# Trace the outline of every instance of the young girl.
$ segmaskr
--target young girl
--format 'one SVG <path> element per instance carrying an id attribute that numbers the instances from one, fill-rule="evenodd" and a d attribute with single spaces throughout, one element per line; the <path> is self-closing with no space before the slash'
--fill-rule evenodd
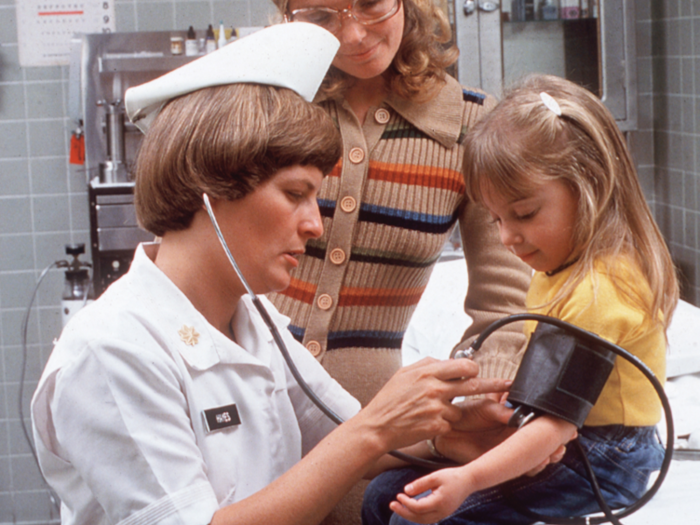
<path id="1" fill-rule="evenodd" d="M 571 82 L 552 76 L 534 76 L 525 80 L 473 129 L 466 146 L 465 175 L 469 195 L 486 206 L 499 229 L 502 243 L 535 270 L 527 299 L 528 310 L 562 319 L 597 334 L 633 353 L 648 365 L 661 381 L 665 378 L 665 333 L 678 299 L 678 286 L 671 258 L 646 203 L 629 152 L 612 116 L 598 98 Z M 390 507 L 394 514 L 391 524 L 404 522 L 464 524 L 525 524 L 534 522 L 508 504 L 513 501 L 539 514 L 560 517 L 581 515 L 599 511 L 577 452 L 569 449 L 561 462 L 550 466 L 534 477 L 520 477 L 577 434 L 575 425 L 545 414 L 524 426 L 500 445 L 463 467 L 440 470 L 407 484 Z M 651 385 L 631 364 L 620 357 L 578 436 L 593 466 L 605 499 L 612 509 L 631 505 L 646 489 L 650 473 L 659 468 L 664 454 L 653 433 L 660 416 L 660 403 Z M 533 332 L 537 323 L 526 323 L 526 336 Z M 427 497 L 412 498 L 429 490 Z"/>

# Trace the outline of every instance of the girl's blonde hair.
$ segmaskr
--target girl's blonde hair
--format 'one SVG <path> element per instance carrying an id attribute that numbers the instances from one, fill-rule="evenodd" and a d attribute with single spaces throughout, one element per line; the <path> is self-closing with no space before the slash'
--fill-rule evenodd
<path id="1" fill-rule="evenodd" d="M 611 114 L 599 99 L 587 90 L 569 81 L 550 75 L 534 75 L 526 78 L 509 90 L 504 98 L 467 136 L 464 166 L 467 192 L 472 199 L 482 202 L 482 191 L 488 187 L 512 200 L 532 193 L 538 182 L 555 179 L 567 182 L 578 199 L 578 218 L 574 233 L 577 261 L 567 283 L 549 304 L 565 301 L 587 275 L 592 274 L 596 263 L 608 264 L 608 272 L 618 290 L 632 303 L 640 307 L 650 321 L 658 321 L 667 329 L 679 297 L 679 289 L 675 269 L 669 252 L 644 196 L 624 138 Z M 638 283 L 624 282 L 611 265 L 620 254 L 635 261 L 649 285 L 650 294 L 640 293 Z M 541 96 L 542 91 L 554 98 L 561 110 L 561 117 L 546 106 Z"/>
<path id="2" fill-rule="evenodd" d="M 456 62 L 459 52 L 453 42 L 450 24 L 443 10 L 437 6 L 435 0 L 401 0 L 404 12 L 404 28 L 402 40 L 399 49 L 390 66 L 384 75 L 392 92 L 402 98 L 418 102 L 424 102 L 431 99 L 437 94 L 444 83 L 447 68 Z M 332 65 L 318 93 L 325 97 L 333 97 L 341 94 L 354 82 L 353 78 Z M 284 16 L 288 10 L 288 0 L 272 0 Z"/>

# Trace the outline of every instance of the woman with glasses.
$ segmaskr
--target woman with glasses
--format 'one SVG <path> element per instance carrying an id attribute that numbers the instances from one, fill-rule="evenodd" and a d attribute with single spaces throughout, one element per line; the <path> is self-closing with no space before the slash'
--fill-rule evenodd
<path id="1" fill-rule="evenodd" d="M 523 309 L 531 272 L 500 244 L 495 226 L 484 211 L 466 199 L 462 174 L 464 133 L 496 103 L 493 98 L 475 89 L 463 87 L 445 71 L 456 60 L 459 51 L 451 44 L 449 22 L 433 0 L 274 0 L 287 22 L 310 22 L 326 28 L 340 40 L 340 47 L 316 99 L 339 127 L 343 142 L 343 156 L 325 181 L 318 196 L 326 232 L 318 239 L 310 240 L 289 288 L 270 297 L 279 310 L 291 318 L 290 330 L 339 382 L 365 405 L 401 365 L 401 345 L 405 331 L 443 248 L 458 221 L 470 280 L 464 309 L 474 322 L 465 333 L 462 346 L 494 319 Z M 518 327 L 490 339 L 478 358 L 483 377 L 513 377 L 524 341 Z M 337 523 L 358 523 L 362 488 L 358 488 L 344 510 L 337 509 Z"/>

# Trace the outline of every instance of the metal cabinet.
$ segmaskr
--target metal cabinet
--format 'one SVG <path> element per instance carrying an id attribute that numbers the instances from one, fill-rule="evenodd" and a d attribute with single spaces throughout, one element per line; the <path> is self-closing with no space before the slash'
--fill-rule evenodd
<path id="1" fill-rule="evenodd" d="M 634 2 L 630 0 L 455 0 L 448 11 L 452 19 L 456 42 L 460 50 L 457 72 L 459 80 L 464 84 L 481 88 L 499 97 L 504 87 L 522 75 L 533 72 L 553 74 L 567 78 L 585 86 L 598 95 L 612 112 L 623 132 L 637 127 L 637 105 Z"/>
<path id="2" fill-rule="evenodd" d="M 143 134 L 125 117 L 124 94 L 128 88 L 151 80 L 196 58 L 171 54 L 171 36 L 185 37 L 182 31 L 154 31 L 156 32 L 82 34 L 74 36 L 72 48 L 69 87 L 70 116 L 84 137 L 85 151 L 84 171 L 86 175 L 90 213 L 91 252 L 94 290 L 97 296 L 128 270 L 135 250 L 139 242 L 151 241 L 155 237 L 138 226 L 133 201 L 133 168 Z"/>

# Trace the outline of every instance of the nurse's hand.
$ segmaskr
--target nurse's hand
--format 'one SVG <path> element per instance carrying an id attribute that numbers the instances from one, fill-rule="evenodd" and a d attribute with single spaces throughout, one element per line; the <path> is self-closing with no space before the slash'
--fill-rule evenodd
<path id="1" fill-rule="evenodd" d="M 356 416 L 375 426 L 386 450 L 395 450 L 446 433 L 463 418 L 463 410 L 451 402 L 454 398 L 492 392 L 502 392 L 507 390 L 510 382 L 502 379 L 488 379 L 476 378 L 479 366 L 473 361 L 466 359 L 440 361 L 430 358 L 426 358 L 416 363 L 399 370 L 365 408 Z"/>
<path id="2" fill-rule="evenodd" d="M 476 400 L 467 400 L 458 404 L 461 411 L 461 418 L 452 424 L 450 431 L 437 437 L 434 442 L 436 448 L 440 453 L 458 463 L 468 463 L 508 438 L 516 429 L 506 426 L 513 410 L 492 399 L 483 398 Z"/>

